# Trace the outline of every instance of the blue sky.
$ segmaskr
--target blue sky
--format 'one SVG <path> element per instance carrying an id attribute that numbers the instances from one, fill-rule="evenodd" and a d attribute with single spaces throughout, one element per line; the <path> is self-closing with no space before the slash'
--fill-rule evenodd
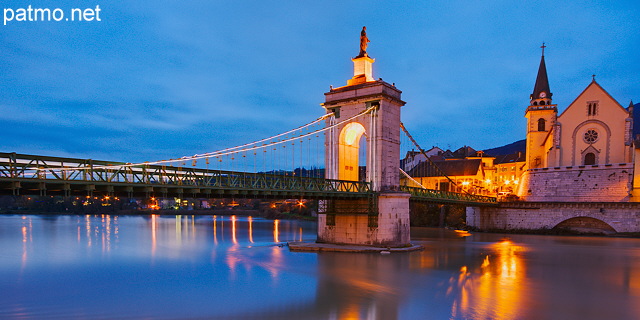
<path id="1" fill-rule="evenodd" d="M 216 150 L 266 137 L 306 123 L 324 114 L 320 105 L 329 86 L 343 86 L 352 75 L 351 57 L 357 55 L 360 29 L 366 25 L 370 42 L 368 54 L 375 59 L 374 76 L 396 84 L 403 92 L 403 122 L 424 147 L 456 148 L 467 144 L 479 150 L 499 146 L 525 138 L 524 111 L 533 88 L 543 40 L 547 45 L 546 60 L 553 98 L 561 111 L 591 82 L 591 74 L 625 108 L 631 99 L 640 103 L 640 4 L 636 1 L 410 1 L 58 1 L 33 0 L 32 7 L 71 9 L 101 6 L 101 22 L 11 22 L 0 26 L 0 126 L 2 130 L 0 151 L 136 162 L 171 158 Z M 3 9 L 25 7 L 29 1 L 2 1 Z"/>

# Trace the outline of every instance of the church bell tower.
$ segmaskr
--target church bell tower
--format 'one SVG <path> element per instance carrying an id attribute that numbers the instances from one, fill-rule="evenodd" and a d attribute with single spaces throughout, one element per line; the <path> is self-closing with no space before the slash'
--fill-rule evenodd
<path id="1" fill-rule="evenodd" d="M 546 47 L 543 42 L 542 49 L 542 54 L 537 76 L 533 92 L 530 97 L 530 103 L 526 110 L 525 115 L 527 119 L 526 151 L 527 159 L 527 168 L 530 169 L 552 166 L 555 161 L 555 157 L 552 151 L 559 147 L 555 137 L 559 134 L 556 121 L 557 117 L 557 105 L 552 104 L 552 94 L 550 90 L 545 61 L 544 50 Z"/>

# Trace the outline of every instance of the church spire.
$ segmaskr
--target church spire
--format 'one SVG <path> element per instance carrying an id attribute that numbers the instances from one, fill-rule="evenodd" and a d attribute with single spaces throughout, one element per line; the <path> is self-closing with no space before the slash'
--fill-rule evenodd
<path id="1" fill-rule="evenodd" d="M 542 49 L 542 54 L 537 76 L 533 92 L 530 98 L 532 101 L 540 99 L 544 99 L 551 100 L 552 93 L 550 91 L 545 61 L 544 56 L 544 50 L 546 47 L 543 42 Z"/>

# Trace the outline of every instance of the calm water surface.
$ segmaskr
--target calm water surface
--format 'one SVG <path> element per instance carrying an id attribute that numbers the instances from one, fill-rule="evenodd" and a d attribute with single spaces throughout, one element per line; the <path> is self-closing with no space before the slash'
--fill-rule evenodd
<path id="1" fill-rule="evenodd" d="M 412 230 L 414 242 L 424 245 L 425 251 L 403 254 L 293 253 L 283 244 L 288 241 L 314 241 L 316 223 L 241 217 L 205 216 L 15 216 L 0 216 L 0 319 L 379 319 L 640 319 L 640 243 L 638 239 L 477 234 L 466 235 L 444 230 L 420 228 Z"/>

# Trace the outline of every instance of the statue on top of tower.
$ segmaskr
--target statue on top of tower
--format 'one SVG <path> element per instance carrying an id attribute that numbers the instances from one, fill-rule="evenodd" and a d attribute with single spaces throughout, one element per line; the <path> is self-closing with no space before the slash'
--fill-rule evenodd
<path id="1" fill-rule="evenodd" d="M 360 52 L 358 56 L 356 57 L 368 57 L 368 55 L 366 51 L 368 46 L 369 40 L 366 33 L 366 26 L 363 26 L 363 28 L 361 32 L 360 41 Z"/>

